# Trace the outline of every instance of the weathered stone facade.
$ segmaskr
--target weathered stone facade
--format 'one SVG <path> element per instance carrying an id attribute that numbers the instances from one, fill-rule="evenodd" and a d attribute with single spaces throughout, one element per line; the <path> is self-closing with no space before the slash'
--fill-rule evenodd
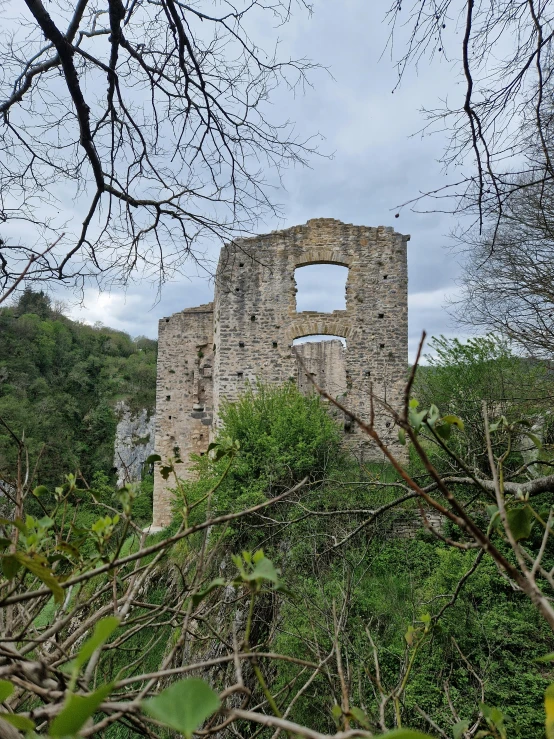
<path id="1" fill-rule="evenodd" d="M 178 474 L 187 475 L 187 461 L 191 452 L 203 453 L 209 444 L 211 428 L 216 427 L 221 400 L 236 400 L 247 383 L 259 378 L 268 383 L 295 381 L 303 388 L 307 386 L 292 349 L 294 339 L 311 335 L 343 336 L 347 343 L 344 349 L 340 341 L 301 345 L 299 349 L 307 368 L 332 395 L 343 396 L 347 406 L 364 418 L 369 416 L 369 389 L 395 407 L 400 404 L 407 366 L 407 272 L 406 243 L 410 237 L 394 232 L 393 228 L 356 226 L 331 219 L 314 219 L 304 225 L 231 243 L 222 249 L 216 276 L 214 303 L 181 312 L 160 321 L 156 426 L 156 452 L 165 458 L 175 455 L 177 448 L 183 461 Z M 346 309 L 330 313 L 296 312 L 295 268 L 323 263 L 347 266 Z M 167 484 L 157 475 L 154 493 L 154 526 L 164 525 L 170 520 L 170 480 Z M 367 437 L 345 419 L 345 438 L 350 449 L 367 459 L 378 456 Z M 396 434 L 388 418 L 381 417 L 375 421 L 384 438 L 392 443 Z"/>

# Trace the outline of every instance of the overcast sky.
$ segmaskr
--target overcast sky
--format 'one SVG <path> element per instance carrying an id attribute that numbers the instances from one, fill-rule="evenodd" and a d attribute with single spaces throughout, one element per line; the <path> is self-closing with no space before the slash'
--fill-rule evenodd
<path id="1" fill-rule="evenodd" d="M 456 224 L 452 216 L 441 214 L 417 214 L 404 207 L 397 219 L 398 205 L 446 182 L 438 161 L 445 142 L 441 135 L 422 137 L 416 134 L 425 123 L 419 109 L 437 107 L 441 98 L 462 95 L 463 89 L 452 65 L 443 59 L 410 71 L 399 89 L 391 93 L 397 78 L 389 55 L 383 53 L 389 28 L 382 22 L 389 0 L 344 0 L 339 4 L 325 0 L 316 0 L 312 17 L 300 14 L 279 31 L 283 49 L 296 57 L 307 56 L 329 68 L 332 77 L 321 71 L 313 75 L 314 88 L 294 97 L 282 90 L 272 98 L 280 117 L 293 119 L 300 134 L 320 132 L 323 136 L 322 150 L 333 154 L 332 158 L 312 158 L 309 169 L 291 169 L 285 174 L 284 187 L 274 197 L 283 207 L 283 218 L 260 225 L 260 233 L 301 224 L 312 218 L 329 217 L 360 225 L 392 225 L 398 231 L 412 235 L 408 246 L 410 357 L 424 328 L 430 335 L 460 335 L 444 309 L 445 299 L 455 295 L 459 266 L 457 258 L 448 250 L 449 234 Z M 160 297 L 156 286 L 147 284 L 132 285 L 126 292 L 98 293 L 91 289 L 86 292 L 84 306 L 71 308 L 73 318 L 93 323 L 97 321 L 136 335 L 156 337 L 159 318 L 212 299 L 213 285 L 192 267 L 189 275 L 164 286 Z M 317 309 L 333 285 L 317 279 L 309 286 L 312 309 Z"/>

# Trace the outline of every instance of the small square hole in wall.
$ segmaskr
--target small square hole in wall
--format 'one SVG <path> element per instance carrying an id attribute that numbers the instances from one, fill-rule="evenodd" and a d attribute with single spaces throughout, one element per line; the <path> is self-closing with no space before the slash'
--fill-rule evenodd
<path id="1" fill-rule="evenodd" d="M 256 316 L 254 315 L 252 315 L 250 319 L 252 322 L 256 321 Z"/>
<path id="2" fill-rule="evenodd" d="M 243 372 L 237 372 L 237 376 L 239 379 L 243 377 Z"/>
<path id="3" fill-rule="evenodd" d="M 385 348 L 385 344 L 383 343 L 381 343 L 380 346 L 381 349 L 384 349 Z"/>
<path id="4" fill-rule="evenodd" d="M 383 313 L 379 313 L 378 316 L 379 319 L 383 319 L 384 318 L 384 314 Z"/>
<path id="5" fill-rule="evenodd" d="M 168 419 L 171 420 L 172 418 L 171 414 L 170 416 L 169 414 Z"/>
<path id="6" fill-rule="evenodd" d="M 242 262 L 240 262 L 239 265 L 239 267 L 244 267 L 244 263 Z"/>
<path id="7" fill-rule="evenodd" d="M 371 374 L 370 370 L 366 370 L 364 374 L 365 374 L 366 377 L 370 377 L 371 375 Z"/>
<path id="8" fill-rule="evenodd" d="M 171 396 L 170 395 L 166 395 L 166 401 L 170 401 L 171 400 Z"/>
<path id="9" fill-rule="evenodd" d="M 240 341 L 239 343 L 239 347 L 242 348 L 244 348 L 245 345 L 243 341 Z"/>
<path id="10" fill-rule="evenodd" d="M 237 286 L 235 289 L 236 292 L 239 292 L 240 290 L 239 286 L 238 288 Z"/>
<path id="11" fill-rule="evenodd" d="M 383 278 L 384 280 L 388 279 L 388 275 L 384 275 Z"/>
<path id="12" fill-rule="evenodd" d="M 278 344 L 276 341 L 273 341 L 272 344 L 273 348 L 277 348 Z"/>

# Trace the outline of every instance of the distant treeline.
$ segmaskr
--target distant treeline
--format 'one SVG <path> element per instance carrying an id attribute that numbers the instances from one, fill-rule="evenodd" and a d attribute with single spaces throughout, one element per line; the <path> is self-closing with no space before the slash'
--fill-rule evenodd
<path id="1" fill-rule="evenodd" d="M 63 315 L 63 309 L 53 303 L 45 293 L 26 289 L 14 306 L 0 309 L 0 420 L 0 478 L 8 481 L 16 475 L 16 456 L 10 433 L 20 438 L 24 435 L 31 457 L 31 467 L 37 464 L 37 484 L 61 484 L 60 474 L 79 471 L 89 481 L 97 471 L 109 475 L 112 471 L 114 438 L 117 422 L 114 407 L 118 400 L 124 400 L 132 407 L 154 408 L 155 396 L 157 342 L 145 337 L 132 338 L 126 333 L 98 325 L 94 327 L 73 321 Z"/>

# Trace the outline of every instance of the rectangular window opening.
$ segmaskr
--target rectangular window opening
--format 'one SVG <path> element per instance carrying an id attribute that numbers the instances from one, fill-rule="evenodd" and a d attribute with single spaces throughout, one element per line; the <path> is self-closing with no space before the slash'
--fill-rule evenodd
<path id="1" fill-rule="evenodd" d="M 346 310 L 346 285 L 348 277 L 348 267 L 335 264 L 323 263 L 302 266 L 295 269 L 294 278 L 296 286 L 296 312 L 311 311 L 322 313 L 330 313 L 340 310 Z"/>

